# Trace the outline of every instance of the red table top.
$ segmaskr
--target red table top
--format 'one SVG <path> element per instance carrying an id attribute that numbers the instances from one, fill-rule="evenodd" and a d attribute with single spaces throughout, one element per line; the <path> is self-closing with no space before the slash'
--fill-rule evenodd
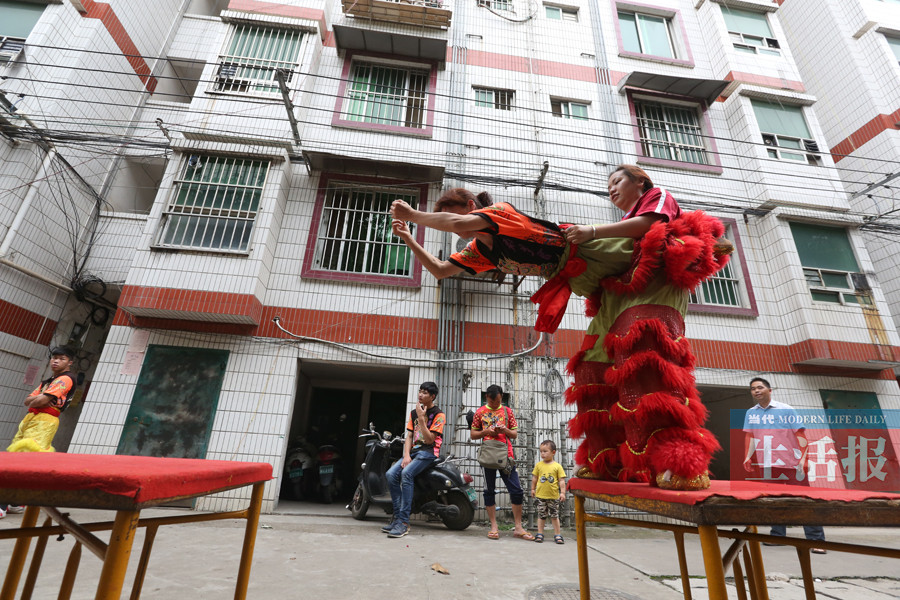
<path id="1" fill-rule="evenodd" d="M 567 480 L 567 490 L 581 490 L 589 493 L 622 496 L 691 505 L 700 503 L 712 497 L 733 498 L 739 500 L 753 500 L 764 497 L 797 497 L 821 500 L 853 502 L 874 499 L 900 500 L 900 494 L 839 489 L 821 488 L 814 488 L 802 486 L 744 481 L 712 480 L 709 489 L 698 491 L 686 491 L 664 490 L 645 483 L 627 483 L 574 478 Z"/>
<path id="2" fill-rule="evenodd" d="M 54 453 L 18 453 L 0 452 L 0 490 L 101 493 L 129 499 L 137 505 L 181 497 L 193 497 L 269 480 L 273 477 L 271 464 L 228 461 L 115 455 L 97 455 Z"/>

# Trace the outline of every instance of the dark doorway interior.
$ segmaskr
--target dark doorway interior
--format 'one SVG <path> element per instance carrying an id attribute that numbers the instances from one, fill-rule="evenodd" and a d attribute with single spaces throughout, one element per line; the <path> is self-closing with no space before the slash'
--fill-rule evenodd
<path id="1" fill-rule="evenodd" d="M 288 452 L 304 440 L 313 449 L 329 443 L 337 448 L 341 458 L 336 470 L 341 480 L 341 490 L 336 501 L 348 500 L 354 491 L 361 464 L 364 459 L 364 440 L 360 439 L 361 430 L 372 423 L 379 432 L 386 430 L 401 435 L 405 426 L 409 372 L 407 368 L 300 361 L 298 387 L 288 447 Z M 281 498 L 287 500 L 297 500 L 290 492 L 289 486 L 284 486 Z M 317 501 L 314 493 L 302 500 Z"/>

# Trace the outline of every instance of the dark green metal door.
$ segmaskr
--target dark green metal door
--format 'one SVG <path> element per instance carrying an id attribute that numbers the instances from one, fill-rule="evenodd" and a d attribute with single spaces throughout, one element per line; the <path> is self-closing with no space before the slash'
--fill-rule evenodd
<path id="1" fill-rule="evenodd" d="M 229 351 L 150 345 L 147 351 L 118 448 L 117 454 L 187 458 L 204 458 L 227 364 Z"/>

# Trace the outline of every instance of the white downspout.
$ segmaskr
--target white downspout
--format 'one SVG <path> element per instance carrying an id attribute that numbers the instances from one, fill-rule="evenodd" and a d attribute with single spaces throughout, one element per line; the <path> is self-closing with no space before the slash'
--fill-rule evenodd
<path id="1" fill-rule="evenodd" d="M 5 234 L 2 244 L 0 244 L 0 258 L 5 260 L 13 240 L 17 233 L 33 200 L 37 193 L 39 183 L 45 179 L 49 170 L 53 159 L 57 153 L 55 148 L 50 148 L 47 153 L 36 178 L 29 184 L 29 188 L 22 203 L 19 208 L 10 227 Z"/>

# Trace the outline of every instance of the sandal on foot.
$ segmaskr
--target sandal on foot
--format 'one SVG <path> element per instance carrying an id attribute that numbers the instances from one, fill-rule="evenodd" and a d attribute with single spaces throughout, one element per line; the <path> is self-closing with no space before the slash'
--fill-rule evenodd
<path id="1" fill-rule="evenodd" d="M 520 533 L 514 533 L 514 537 L 523 539 L 529 541 L 533 541 L 535 538 L 532 534 L 526 531 L 524 531 Z"/>
<path id="2" fill-rule="evenodd" d="M 564 544 L 564 540 L 562 535 L 555 535 L 554 538 L 556 544 L 560 544 L 560 545 Z"/>
<path id="3" fill-rule="evenodd" d="M 535 539 L 534 541 L 538 543 L 542 543 L 544 540 L 544 534 L 539 533 L 535 535 Z"/>
<path id="4" fill-rule="evenodd" d="M 499 532 L 497 531 L 489 531 L 487 535 L 488 538 L 494 540 L 499 540 Z"/>

